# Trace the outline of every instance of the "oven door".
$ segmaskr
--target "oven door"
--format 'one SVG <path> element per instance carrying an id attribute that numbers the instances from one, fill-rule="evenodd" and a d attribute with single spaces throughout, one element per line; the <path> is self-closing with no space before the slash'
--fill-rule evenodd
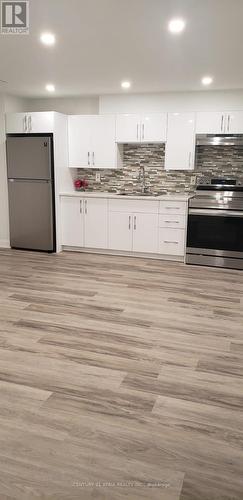
<path id="1" fill-rule="evenodd" d="M 187 244 L 187 254 L 196 254 L 226 257 L 243 258 L 243 212 L 239 211 L 203 209 L 194 209 L 189 209 L 188 221 Z"/>

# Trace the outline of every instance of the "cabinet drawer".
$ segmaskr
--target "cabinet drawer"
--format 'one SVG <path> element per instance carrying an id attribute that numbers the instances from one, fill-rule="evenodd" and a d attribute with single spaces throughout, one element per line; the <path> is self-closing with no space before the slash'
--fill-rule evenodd
<path id="1" fill-rule="evenodd" d="M 165 228 L 184 229 L 186 225 L 185 215 L 179 215 L 171 213 L 167 213 L 169 214 L 165 214 L 159 215 L 159 227 L 161 228 Z"/>
<path id="2" fill-rule="evenodd" d="M 184 215 L 182 214 L 186 214 L 187 204 L 186 202 L 166 201 L 160 201 L 159 212 L 162 214 L 175 214 L 173 213 Z"/>
<path id="3" fill-rule="evenodd" d="M 185 230 L 183 229 L 163 228 L 159 228 L 159 253 L 167 255 L 178 255 L 183 256 L 185 252 Z"/>
<path id="4" fill-rule="evenodd" d="M 109 211 L 111 212 L 140 213 L 158 213 L 159 203 L 158 201 L 148 200 L 136 200 L 128 199 L 127 197 L 124 199 L 109 199 Z"/>

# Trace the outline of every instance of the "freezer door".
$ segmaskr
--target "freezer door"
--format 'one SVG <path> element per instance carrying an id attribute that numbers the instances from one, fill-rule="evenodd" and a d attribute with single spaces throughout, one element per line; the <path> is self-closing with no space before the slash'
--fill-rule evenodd
<path id="1" fill-rule="evenodd" d="M 52 185 L 52 181 L 21 181 L 20 180 L 9 180 L 9 199 L 10 221 L 10 241 L 11 247 L 26 249 L 52 251 L 54 248 L 53 223 Z"/>
<path id="2" fill-rule="evenodd" d="M 7 156 L 8 178 L 25 179 L 51 179 L 51 137 L 28 137 L 7 137 Z"/>

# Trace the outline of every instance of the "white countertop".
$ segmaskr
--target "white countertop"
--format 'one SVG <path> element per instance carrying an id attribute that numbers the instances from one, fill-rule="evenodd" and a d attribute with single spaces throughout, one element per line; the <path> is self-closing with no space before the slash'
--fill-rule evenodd
<path id="1" fill-rule="evenodd" d="M 90 198 L 94 197 L 99 198 L 109 198 L 122 199 L 127 200 L 125 199 L 144 200 L 156 200 L 160 201 L 163 200 L 178 201 L 182 201 L 187 202 L 192 195 L 187 193 L 171 193 L 165 194 L 158 196 L 154 196 L 132 195 L 122 195 L 114 193 L 106 192 L 101 192 L 97 191 L 93 192 L 75 191 L 71 191 L 69 192 L 61 192 L 59 196 L 66 196 L 81 197 Z"/>

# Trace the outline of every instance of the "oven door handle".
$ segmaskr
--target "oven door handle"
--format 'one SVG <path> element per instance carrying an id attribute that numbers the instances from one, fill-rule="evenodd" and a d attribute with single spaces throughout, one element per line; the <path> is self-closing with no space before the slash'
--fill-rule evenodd
<path id="1" fill-rule="evenodd" d="M 243 211 L 224 210 L 220 209 L 216 210 L 210 209 L 209 210 L 203 209 L 189 209 L 189 215 L 207 215 L 211 216 L 228 217 L 242 217 L 243 219 Z"/>

